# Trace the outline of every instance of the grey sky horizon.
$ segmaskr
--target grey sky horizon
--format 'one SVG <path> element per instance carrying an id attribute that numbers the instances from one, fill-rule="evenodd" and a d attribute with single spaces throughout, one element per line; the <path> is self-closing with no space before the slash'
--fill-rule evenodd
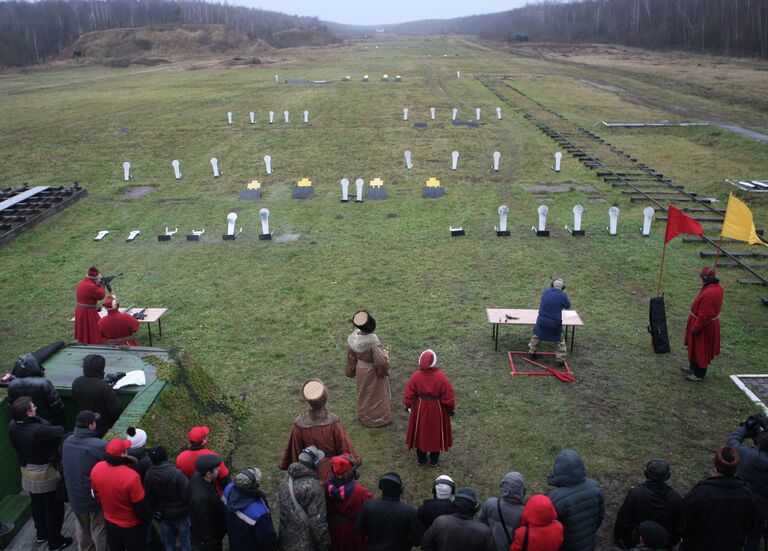
<path id="1" fill-rule="evenodd" d="M 385 25 L 427 19 L 446 19 L 471 15 L 484 14 L 506 11 L 527 4 L 532 0 L 477 0 L 470 2 L 427 0 L 414 1 L 404 0 L 323 0 L 319 2 L 310 0 L 236 0 L 229 3 L 244 5 L 250 7 L 302 16 L 316 16 L 325 21 L 355 25 Z"/>

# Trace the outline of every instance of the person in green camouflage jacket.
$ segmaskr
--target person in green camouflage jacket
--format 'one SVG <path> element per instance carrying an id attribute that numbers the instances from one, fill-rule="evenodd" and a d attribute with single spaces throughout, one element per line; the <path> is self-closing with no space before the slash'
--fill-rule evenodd
<path id="1" fill-rule="evenodd" d="M 290 464 L 288 472 L 278 488 L 279 524 L 279 550 L 284 551 L 327 551 L 331 542 L 327 521 L 325 496 L 322 484 L 318 479 L 316 472 L 325 454 L 313 445 L 301 451 L 298 458 L 299 462 Z"/>

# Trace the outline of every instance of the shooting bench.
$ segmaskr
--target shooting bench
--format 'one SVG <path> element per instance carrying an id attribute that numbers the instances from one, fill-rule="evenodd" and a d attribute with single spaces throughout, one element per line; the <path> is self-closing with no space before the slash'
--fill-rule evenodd
<path id="1" fill-rule="evenodd" d="M 489 309 L 486 309 L 488 323 L 492 324 L 492 337 L 495 343 L 494 349 L 498 351 L 499 329 L 500 325 L 523 325 L 534 326 L 538 315 L 538 309 Z M 579 315 L 575 310 L 562 310 L 563 326 L 565 330 L 565 339 L 567 344 L 570 331 L 570 352 L 573 353 L 576 326 L 583 326 L 584 324 Z"/>
<path id="2" fill-rule="evenodd" d="M 138 319 L 139 324 L 146 324 L 148 330 L 149 346 L 152 347 L 152 341 L 151 324 L 157 321 L 159 336 L 162 337 L 162 330 L 161 317 L 167 312 L 168 308 L 146 308 L 134 307 L 129 309 L 125 308 L 120 308 L 120 312 L 128 313 L 132 315 L 143 310 L 144 317 L 142 319 Z M 100 309 L 98 312 L 100 317 L 103 317 L 107 315 L 106 309 Z M 75 322 L 75 317 L 70 318 L 70 322 Z"/>

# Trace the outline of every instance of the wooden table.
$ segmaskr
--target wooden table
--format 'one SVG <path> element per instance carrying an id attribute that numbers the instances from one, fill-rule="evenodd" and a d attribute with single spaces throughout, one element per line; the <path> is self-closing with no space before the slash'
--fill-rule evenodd
<path id="1" fill-rule="evenodd" d="M 148 330 L 149 346 L 152 346 L 152 342 L 151 323 L 157 322 L 158 326 L 159 336 L 162 337 L 162 330 L 161 317 L 167 312 L 168 308 L 148 308 L 143 309 L 143 314 L 146 316 L 142 319 L 138 319 L 139 324 L 146 324 Z M 125 308 L 120 308 L 120 312 L 128 313 L 132 315 L 142 310 L 140 307 L 133 307 L 129 309 Z M 97 312 L 101 318 L 107 315 L 107 310 L 103 308 Z M 71 317 L 70 322 L 74 322 L 75 318 Z"/>
<path id="2" fill-rule="evenodd" d="M 495 350 L 498 350 L 499 328 L 500 325 L 535 325 L 538 314 L 538 310 L 534 309 L 492 309 L 490 308 L 486 310 L 488 324 L 489 323 L 493 325 L 492 332 L 492 337 L 495 342 Z M 567 343 L 570 328 L 571 343 L 570 348 L 572 354 L 574 345 L 575 327 L 585 325 L 575 310 L 562 310 L 563 327 L 565 328 L 565 339 Z"/>

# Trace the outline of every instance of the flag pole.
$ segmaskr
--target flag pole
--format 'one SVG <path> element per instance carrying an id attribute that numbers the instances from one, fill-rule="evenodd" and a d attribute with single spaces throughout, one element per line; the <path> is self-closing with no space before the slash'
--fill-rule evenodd
<path id="1" fill-rule="evenodd" d="M 662 254 L 660 268 L 657 290 L 656 296 L 660 296 L 660 291 L 664 266 L 665 255 L 667 247 L 668 242 L 665 241 Z"/>
<path id="2" fill-rule="evenodd" d="M 721 252 L 721 247 L 723 240 L 722 232 L 721 234 L 717 245 L 717 250 L 715 259 L 713 269 L 716 269 L 718 264 L 719 257 Z"/>

